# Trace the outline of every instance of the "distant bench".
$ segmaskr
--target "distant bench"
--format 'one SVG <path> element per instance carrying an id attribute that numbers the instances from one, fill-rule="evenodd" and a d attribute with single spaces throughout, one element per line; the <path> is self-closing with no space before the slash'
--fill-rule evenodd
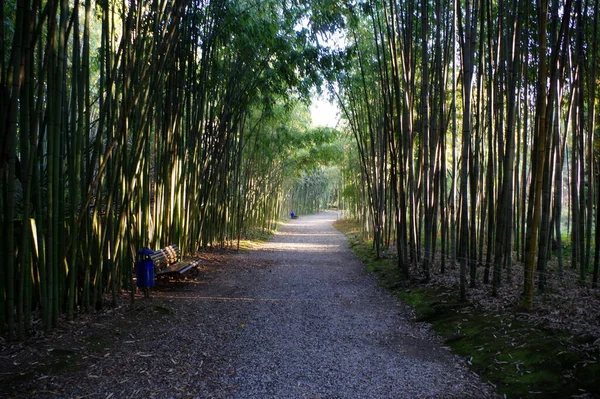
<path id="1" fill-rule="evenodd" d="M 201 259 L 194 259 L 187 261 L 181 261 L 181 252 L 177 245 L 170 245 L 154 252 L 150 257 L 154 264 L 157 276 L 160 275 L 174 273 L 183 274 L 195 267 L 201 262 Z"/>

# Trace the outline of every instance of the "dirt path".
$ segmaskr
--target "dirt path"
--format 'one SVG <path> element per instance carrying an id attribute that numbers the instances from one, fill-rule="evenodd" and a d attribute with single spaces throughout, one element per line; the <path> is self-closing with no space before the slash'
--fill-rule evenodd
<path id="1" fill-rule="evenodd" d="M 486 398 L 494 394 L 465 368 L 464 362 L 433 342 L 426 328 L 408 321 L 408 310 L 380 288 L 347 247 L 344 237 L 331 226 L 336 213 L 324 213 L 315 216 L 305 217 L 284 224 L 274 239 L 257 250 L 233 255 L 204 267 L 195 281 L 156 292 L 152 301 L 137 301 L 136 310 L 126 311 L 102 333 L 83 334 L 77 341 L 86 347 L 98 345 L 93 354 L 74 359 L 75 367 L 57 375 L 48 373 L 14 391 L 37 397 L 86 397 L 229 398 Z"/>

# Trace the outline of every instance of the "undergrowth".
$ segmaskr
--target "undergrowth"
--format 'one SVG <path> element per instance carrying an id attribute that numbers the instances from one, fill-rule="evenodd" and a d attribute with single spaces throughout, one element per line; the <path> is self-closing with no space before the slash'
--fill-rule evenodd
<path id="1" fill-rule="evenodd" d="M 501 394 L 508 398 L 563 398 L 574 397 L 585 398 L 600 397 L 600 367 L 597 350 L 591 350 L 593 338 L 576 336 L 566 331 L 558 332 L 520 320 L 518 311 L 508 311 L 501 314 L 486 312 L 475 304 L 460 301 L 457 294 L 444 287 L 413 281 L 404 281 L 394 259 L 376 258 L 371 243 L 363 240 L 357 227 L 352 221 L 344 220 L 334 223 L 335 227 L 346 235 L 353 250 L 368 270 L 376 274 L 381 285 L 391 290 L 402 300 L 414 309 L 417 321 L 428 322 L 447 346 L 466 359 L 472 370 L 494 385 Z"/>
<path id="2" fill-rule="evenodd" d="M 270 230 L 255 229 L 248 231 L 241 237 L 239 241 L 239 249 L 237 240 L 233 240 L 228 243 L 228 247 L 232 248 L 236 248 L 241 250 L 245 250 L 254 249 L 259 247 L 264 243 L 270 240 L 274 234 L 274 230 Z"/>

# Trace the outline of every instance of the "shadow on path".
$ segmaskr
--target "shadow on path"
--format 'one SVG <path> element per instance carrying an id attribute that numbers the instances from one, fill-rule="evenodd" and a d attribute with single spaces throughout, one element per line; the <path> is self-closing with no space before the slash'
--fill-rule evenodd
<path id="1" fill-rule="evenodd" d="M 153 291 L 151 300 L 137 299 L 133 308 L 125 304 L 118 309 L 82 319 L 49 337 L 2 351 L 0 361 L 3 368 L 0 397 L 73 398 L 278 398 L 484 398 L 493 396 L 490 389 L 465 367 L 465 363 L 434 342 L 426 326 L 409 322 L 409 310 L 381 288 L 350 251 L 344 236 L 332 227 L 336 213 L 324 213 L 286 222 L 272 240 L 249 252 L 215 251 L 202 255 L 205 259 L 194 279 L 175 283 L 168 283 Z"/>
<path id="2" fill-rule="evenodd" d="M 243 264 L 269 266 L 254 268 L 248 273 L 230 274 L 222 283 L 235 287 L 233 302 L 221 317 L 232 318 L 226 344 L 222 349 L 212 371 L 211 384 L 214 397 L 233 398 L 423 398 L 468 397 L 479 398 L 490 396 L 488 389 L 464 367 L 464 363 L 433 342 L 427 330 L 408 321 L 406 308 L 379 287 L 373 277 L 367 273 L 348 247 L 344 236 L 332 227 L 336 213 L 323 213 L 290 221 L 284 224 L 272 240 L 257 250 L 237 256 L 238 268 L 244 270 Z"/>

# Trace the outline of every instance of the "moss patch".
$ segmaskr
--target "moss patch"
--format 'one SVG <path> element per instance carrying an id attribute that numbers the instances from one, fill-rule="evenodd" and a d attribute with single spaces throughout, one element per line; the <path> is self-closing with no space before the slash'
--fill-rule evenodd
<path id="1" fill-rule="evenodd" d="M 352 232 L 349 222 L 335 224 L 338 229 L 346 234 L 355 253 L 363 262 L 368 269 L 377 275 L 381 285 L 393 290 L 398 297 L 414 309 L 418 320 L 430 323 L 446 345 L 465 358 L 473 370 L 496 386 L 499 392 L 510 398 L 535 397 L 552 398 L 574 397 L 587 393 L 600 396 L 600 354 L 588 348 L 585 337 L 577 337 L 565 332 L 556 332 L 523 321 L 517 311 L 500 314 L 486 313 L 469 303 L 460 301 L 457 294 L 441 287 L 402 281 L 397 265 L 390 259 L 375 259 L 369 243 L 360 239 L 356 232 Z"/>
<path id="2" fill-rule="evenodd" d="M 521 321 L 517 313 L 501 314 L 493 314 L 483 313 L 475 307 L 459 301 L 448 292 L 440 288 L 418 286 L 396 293 L 405 302 L 413 306 L 419 319 L 431 323 L 434 329 L 455 352 L 468 359 L 474 371 L 497 386 L 498 390 L 510 398 L 529 397 L 533 395 L 544 397 L 571 397 L 586 392 L 600 395 L 600 366 L 596 360 L 598 354 L 591 353 L 581 346 L 577 338 L 566 333 L 556 333 Z"/>

